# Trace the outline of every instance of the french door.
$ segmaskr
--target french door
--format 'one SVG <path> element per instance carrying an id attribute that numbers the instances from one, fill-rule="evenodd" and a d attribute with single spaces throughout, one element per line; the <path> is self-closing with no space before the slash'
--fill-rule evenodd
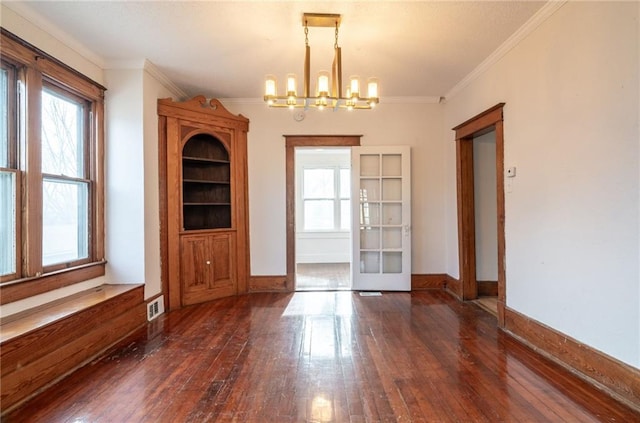
<path id="1" fill-rule="evenodd" d="M 364 291 L 378 290 L 397 291 L 411 291 L 411 225 L 410 202 L 410 147 L 386 146 L 384 147 L 352 147 L 352 267 L 352 289 Z"/>

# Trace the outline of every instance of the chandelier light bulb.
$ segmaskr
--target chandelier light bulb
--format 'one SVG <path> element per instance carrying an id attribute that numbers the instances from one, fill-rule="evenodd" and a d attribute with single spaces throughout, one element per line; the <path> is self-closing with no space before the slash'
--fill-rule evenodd
<path id="1" fill-rule="evenodd" d="M 319 97 L 326 97 L 329 95 L 329 72 L 327 71 L 320 71 L 318 75 L 318 78 L 317 93 Z M 326 102 L 326 98 L 325 99 Z"/>
<path id="2" fill-rule="evenodd" d="M 357 76 L 352 76 L 350 79 L 350 90 L 349 89 L 348 92 L 347 97 L 350 98 L 355 97 L 359 97 L 360 91 L 360 86 L 359 77 Z M 350 91 L 350 95 L 349 96 L 349 91 Z"/>
<path id="3" fill-rule="evenodd" d="M 276 88 L 276 80 L 275 76 L 271 75 L 266 76 L 265 85 L 265 96 L 276 96 L 277 91 Z"/>
<path id="4" fill-rule="evenodd" d="M 378 91 L 378 82 L 377 78 L 370 78 L 368 81 L 368 96 L 366 96 L 370 99 L 375 99 L 376 104 L 379 96 Z"/>
<path id="5" fill-rule="evenodd" d="M 297 94 L 297 86 L 296 75 L 294 74 L 288 74 L 287 77 L 287 96 L 290 97 L 295 97 Z"/>

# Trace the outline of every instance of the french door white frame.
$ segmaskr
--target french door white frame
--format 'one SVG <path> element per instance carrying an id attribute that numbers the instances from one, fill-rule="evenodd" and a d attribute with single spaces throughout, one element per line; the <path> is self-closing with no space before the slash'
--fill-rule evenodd
<path id="1" fill-rule="evenodd" d="M 352 181 L 352 290 L 369 291 L 375 290 L 396 291 L 411 291 L 411 205 L 410 174 L 410 148 L 406 146 L 363 146 L 352 148 Z"/>

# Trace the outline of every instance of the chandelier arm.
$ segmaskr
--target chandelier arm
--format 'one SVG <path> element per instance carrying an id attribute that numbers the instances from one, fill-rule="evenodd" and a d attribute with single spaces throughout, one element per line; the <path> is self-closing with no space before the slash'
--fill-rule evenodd
<path id="1" fill-rule="evenodd" d="M 341 51 L 341 47 L 336 47 L 334 51 L 334 60 L 332 66 L 332 97 L 342 98 L 342 72 Z"/>
<path id="2" fill-rule="evenodd" d="M 305 48 L 304 70 L 303 79 L 303 89 L 304 97 L 307 98 L 310 96 L 310 46 L 307 45 Z"/>

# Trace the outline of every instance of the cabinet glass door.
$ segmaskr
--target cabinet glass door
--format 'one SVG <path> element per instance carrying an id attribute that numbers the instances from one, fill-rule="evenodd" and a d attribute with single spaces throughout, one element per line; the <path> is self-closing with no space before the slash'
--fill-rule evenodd
<path id="1" fill-rule="evenodd" d="M 411 287 L 410 172 L 410 147 L 354 147 L 352 151 L 353 223 L 353 247 L 352 286 L 354 290 L 376 290 L 409 291 Z"/>

